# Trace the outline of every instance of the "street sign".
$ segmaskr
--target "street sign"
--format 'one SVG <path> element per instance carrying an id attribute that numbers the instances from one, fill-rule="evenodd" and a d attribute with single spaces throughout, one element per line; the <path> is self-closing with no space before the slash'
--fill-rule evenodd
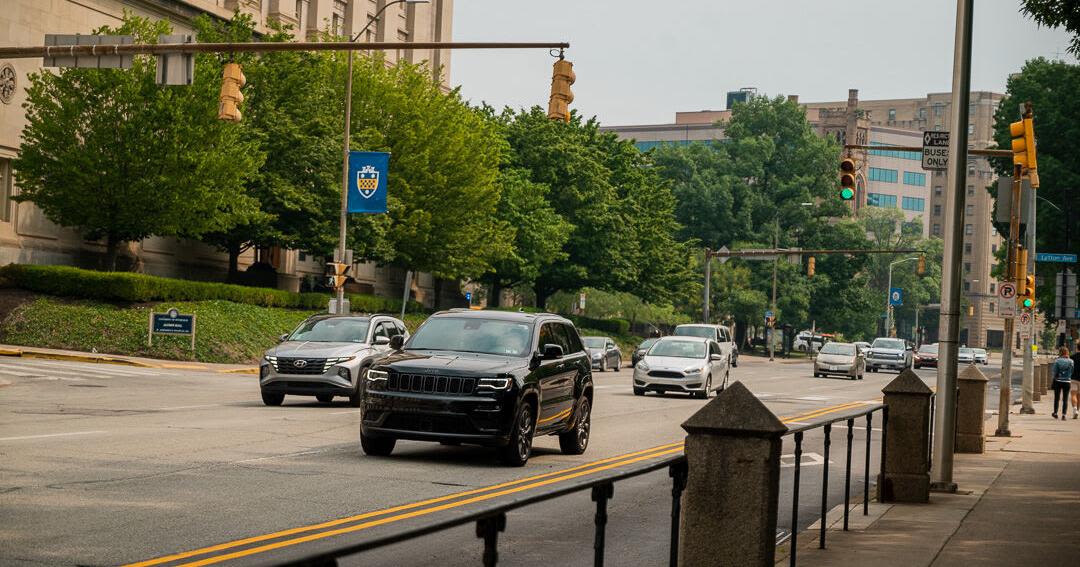
<path id="1" fill-rule="evenodd" d="M 471 292 L 466 292 L 465 295 L 465 300 L 471 304 L 472 297 L 472 293 Z"/>
<path id="2" fill-rule="evenodd" d="M 1036 253 L 1036 257 L 1035 261 L 1041 263 L 1045 262 L 1048 263 L 1077 263 L 1078 258 L 1076 254 L 1062 253 Z"/>
<path id="3" fill-rule="evenodd" d="M 1019 321 L 1021 325 L 1027 325 L 1030 323 L 1031 317 L 1030 313 L 1026 311 L 1022 311 L 1019 316 Z"/>
<path id="4" fill-rule="evenodd" d="M 1008 299 L 1000 298 L 998 301 L 998 316 L 1005 318 L 1014 318 L 1016 315 L 1016 302 L 1014 298 Z"/>
<path id="5" fill-rule="evenodd" d="M 1001 223 L 1006 224 L 1010 222 L 1013 191 L 1013 177 L 998 177 L 996 190 L 997 194 L 996 207 L 994 207 L 995 221 Z M 1021 208 L 1019 220 L 1021 226 L 1025 226 L 1035 194 L 1028 178 L 1022 178 L 1021 194 Z"/>
<path id="6" fill-rule="evenodd" d="M 889 299 L 889 306 L 903 306 L 902 293 L 902 289 L 894 287 L 895 288 L 890 288 Z"/>
<path id="7" fill-rule="evenodd" d="M 998 288 L 998 294 L 1001 298 L 1007 300 L 1016 298 L 1016 291 L 1015 284 L 1011 283 L 1001 283 Z"/>
<path id="8" fill-rule="evenodd" d="M 922 157 L 922 167 L 924 170 L 943 171 L 947 169 L 949 156 L 949 132 L 937 131 L 926 131 L 923 136 Z"/>
<path id="9" fill-rule="evenodd" d="M 726 263 L 730 258 L 726 256 L 722 256 L 717 258 L 720 264 Z M 727 253 L 730 251 L 726 245 L 722 245 L 718 252 Z"/>
<path id="10" fill-rule="evenodd" d="M 1060 333 L 1064 333 L 1066 329 L 1066 321 L 1063 319 L 1059 319 L 1057 322 L 1056 328 L 1056 332 L 1060 334 Z"/>
<path id="11" fill-rule="evenodd" d="M 195 314 L 180 314 L 177 309 L 173 308 L 164 313 L 155 313 L 151 310 L 149 316 L 148 341 L 148 346 L 152 346 L 152 338 L 155 334 L 178 335 L 190 335 L 191 339 L 191 348 L 194 352 L 195 346 Z"/>

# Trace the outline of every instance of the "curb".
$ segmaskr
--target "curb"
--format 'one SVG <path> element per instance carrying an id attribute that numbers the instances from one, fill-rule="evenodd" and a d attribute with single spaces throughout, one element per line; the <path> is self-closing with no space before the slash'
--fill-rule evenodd
<path id="1" fill-rule="evenodd" d="M 43 352 L 22 350 L 18 356 L 25 358 L 32 358 L 95 363 L 123 365 L 147 368 L 153 368 L 156 366 L 128 359 L 104 356 L 81 355 Z"/>
<path id="2" fill-rule="evenodd" d="M 215 372 L 226 374 L 249 374 L 253 375 L 258 374 L 259 370 L 258 368 L 241 368 L 237 369 L 232 369 L 218 370 Z"/>

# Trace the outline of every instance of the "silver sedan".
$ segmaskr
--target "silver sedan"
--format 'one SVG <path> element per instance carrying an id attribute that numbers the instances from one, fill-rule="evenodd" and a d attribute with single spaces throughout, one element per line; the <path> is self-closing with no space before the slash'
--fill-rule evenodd
<path id="1" fill-rule="evenodd" d="M 849 343 L 830 342 L 825 344 L 818 353 L 814 363 L 814 376 L 819 377 L 831 375 L 840 375 L 847 376 L 853 379 L 862 379 L 865 369 L 865 357 L 855 344 Z"/>

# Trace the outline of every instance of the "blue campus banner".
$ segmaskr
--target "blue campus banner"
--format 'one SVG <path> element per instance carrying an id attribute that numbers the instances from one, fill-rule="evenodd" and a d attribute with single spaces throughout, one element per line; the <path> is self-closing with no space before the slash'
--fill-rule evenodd
<path id="1" fill-rule="evenodd" d="M 347 209 L 349 213 L 361 213 L 378 214 L 387 212 L 387 194 L 388 168 L 390 153 L 384 152 L 350 151 L 349 162 Z"/>
<path id="2" fill-rule="evenodd" d="M 902 289 L 900 288 L 894 287 L 890 288 L 889 299 L 889 305 L 894 306 L 903 306 Z"/>

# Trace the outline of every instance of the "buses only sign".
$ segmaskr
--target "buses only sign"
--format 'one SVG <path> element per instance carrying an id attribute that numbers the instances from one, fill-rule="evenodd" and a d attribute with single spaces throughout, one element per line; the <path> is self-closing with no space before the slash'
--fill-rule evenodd
<path id="1" fill-rule="evenodd" d="M 947 169 L 949 153 L 949 141 L 950 133 L 941 131 L 926 131 L 923 136 L 922 157 L 922 168 L 926 170 L 943 171 Z"/>

